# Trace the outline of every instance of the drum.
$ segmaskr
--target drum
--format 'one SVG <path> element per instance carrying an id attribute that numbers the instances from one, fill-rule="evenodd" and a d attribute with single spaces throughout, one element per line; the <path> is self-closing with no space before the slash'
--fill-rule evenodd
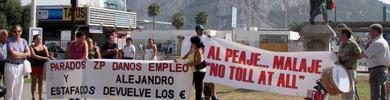
<path id="1" fill-rule="evenodd" d="M 347 72 L 342 66 L 338 65 L 337 65 L 333 67 L 329 67 L 322 70 L 321 78 L 323 83 L 323 85 L 325 89 L 327 92 L 328 93 L 332 95 L 336 95 L 342 93 L 348 93 L 351 89 L 351 84 L 349 76 Z"/>

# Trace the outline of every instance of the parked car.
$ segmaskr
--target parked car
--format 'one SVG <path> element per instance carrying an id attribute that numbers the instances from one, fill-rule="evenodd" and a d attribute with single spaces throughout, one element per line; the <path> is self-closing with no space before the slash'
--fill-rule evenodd
<path id="1" fill-rule="evenodd" d="M 50 55 L 56 59 L 65 59 L 66 57 L 65 52 L 66 51 L 59 46 L 54 44 L 50 44 L 48 45 L 47 46 L 48 50 Z"/>

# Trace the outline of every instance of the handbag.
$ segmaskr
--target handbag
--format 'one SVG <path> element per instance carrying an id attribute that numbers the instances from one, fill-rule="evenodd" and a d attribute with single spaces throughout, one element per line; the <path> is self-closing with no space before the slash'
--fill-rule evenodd
<path id="1" fill-rule="evenodd" d="M 198 70 L 200 70 L 206 67 L 207 65 L 207 64 L 204 60 L 202 63 L 195 65 L 195 69 Z"/>
<path id="2" fill-rule="evenodd" d="M 24 74 L 28 74 L 32 72 L 31 64 L 28 60 L 24 60 L 23 63 L 23 70 Z"/>

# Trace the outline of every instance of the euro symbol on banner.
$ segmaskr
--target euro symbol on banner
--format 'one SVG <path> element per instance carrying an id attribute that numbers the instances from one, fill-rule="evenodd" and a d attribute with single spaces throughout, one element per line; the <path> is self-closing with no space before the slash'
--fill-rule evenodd
<path id="1" fill-rule="evenodd" d="M 185 94 L 185 90 L 182 90 L 179 95 L 180 95 L 181 100 L 182 99 L 186 99 Z"/>

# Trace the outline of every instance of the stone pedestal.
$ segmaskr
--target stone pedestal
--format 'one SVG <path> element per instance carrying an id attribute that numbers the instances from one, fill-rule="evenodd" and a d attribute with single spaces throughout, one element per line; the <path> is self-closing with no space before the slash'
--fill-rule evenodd
<path id="1" fill-rule="evenodd" d="M 331 47 L 330 43 L 331 39 L 331 38 L 336 36 L 336 34 L 333 30 L 329 25 L 306 25 L 302 30 L 299 35 L 303 38 L 304 42 L 304 50 L 307 51 L 329 51 Z"/>

